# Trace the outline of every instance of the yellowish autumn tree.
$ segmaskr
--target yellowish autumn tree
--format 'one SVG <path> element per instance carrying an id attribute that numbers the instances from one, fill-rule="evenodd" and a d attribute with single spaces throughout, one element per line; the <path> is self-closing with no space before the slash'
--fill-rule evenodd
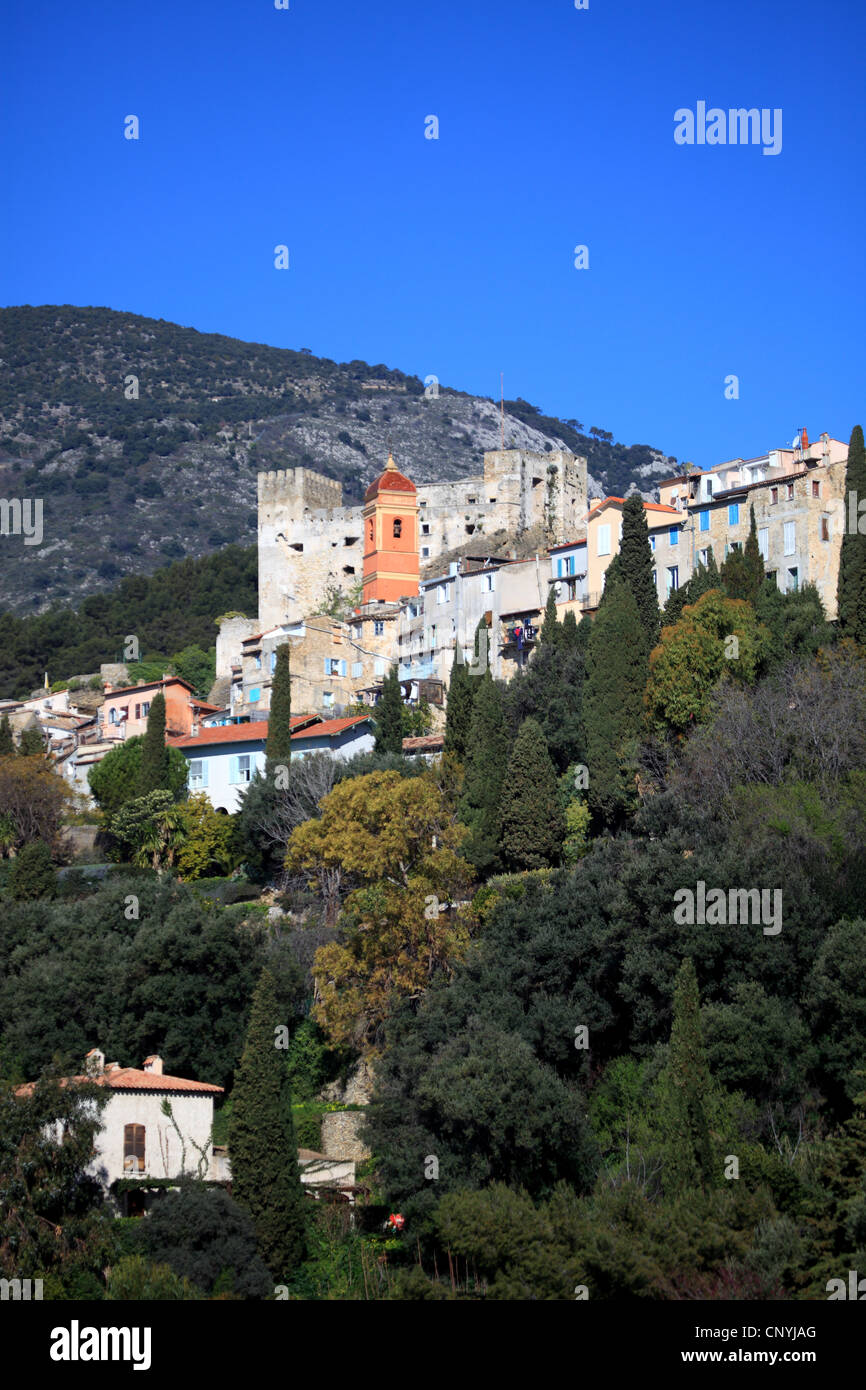
<path id="1" fill-rule="evenodd" d="M 453 799 L 433 773 L 404 779 L 397 772 L 379 772 L 342 782 L 321 801 L 321 817 L 304 823 L 291 834 L 286 855 L 286 869 L 316 877 L 334 870 L 360 884 L 346 899 L 339 921 L 340 939 L 318 950 L 313 964 L 317 998 L 312 1013 L 334 1044 L 374 1053 L 380 1044 L 385 1021 L 399 1001 L 420 996 L 438 971 L 450 972 L 466 952 L 474 922 L 467 900 L 472 879 L 471 868 L 457 852 L 468 831 L 458 823 Z"/>

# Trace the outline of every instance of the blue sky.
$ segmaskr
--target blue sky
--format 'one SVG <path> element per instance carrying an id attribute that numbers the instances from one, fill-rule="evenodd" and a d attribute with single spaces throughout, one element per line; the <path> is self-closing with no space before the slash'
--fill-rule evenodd
<path id="1" fill-rule="evenodd" d="M 648 443 L 702 466 L 790 441 L 800 425 L 845 437 L 864 416 L 864 39 L 866 8 L 858 0 L 592 1 L 579 12 L 571 0 L 444 0 L 428 5 L 396 0 L 294 0 L 282 11 L 269 0 L 151 0 L 145 5 L 11 2 L 2 34 L 4 81 L 0 102 L 6 210 L 0 228 L 0 302 L 104 305 L 342 360 L 380 362 L 483 395 L 521 395 L 547 412 L 611 430 L 618 441 Z M 781 153 L 764 156 L 761 146 L 674 144 L 674 111 L 698 104 L 783 110 Z M 124 117 L 140 117 L 140 140 L 123 139 Z M 277 244 L 289 246 L 290 269 L 273 268 Z M 574 246 L 589 247 L 589 269 L 574 269 Z M 727 375 L 739 378 L 739 400 L 724 399 Z M 439 140 L 424 139 L 428 115 L 439 117 Z"/>

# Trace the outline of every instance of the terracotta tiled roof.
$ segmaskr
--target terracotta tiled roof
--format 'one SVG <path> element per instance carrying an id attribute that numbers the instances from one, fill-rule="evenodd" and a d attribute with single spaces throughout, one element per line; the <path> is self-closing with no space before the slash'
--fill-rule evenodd
<path id="1" fill-rule="evenodd" d="M 438 750 L 444 746 L 444 735 L 440 734 L 403 738 L 402 745 L 404 751 Z"/>
<path id="2" fill-rule="evenodd" d="M 156 1073 L 134 1068 L 109 1067 L 103 1072 L 94 1076 L 80 1075 L 70 1078 L 64 1078 L 62 1084 L 79 1084 L 89 1081 L 112 1090 L 133 1091 L 137 1090 L 213 1094 L 221 1094 L 224 1088 L 216 1085 Z M 16 1095 L 29 1096 L 37 1083 L 30 1082 L 16 1088 Z"/>
<path id="3" fill-rule="evenodd" d="M 137 691 L 144 691 L 174 683 L 184 686 L 189 692 L 193 694 L 193 687 L 180 677 L 167 677 L 169 678 L 145 683 L 140 685 L 111 689 L 105 692 L 106 698 L 114 698 L 115 696 L 133 693 Z"/>
<path id="4" fill-rule="evenodd" d="M 409 478 L 399 472 L 390 453 L 389 452 L 388 464 L 383 472 L 370 484 L 365 493 L 365 502 L 372 500 L 381 491 L 403 491 L 415 494 L 416 488 Z"/>
<path id="5" fill-rule="evenodd" d="M 268 720 L 242 724 L 236 724 L 206 729 L 195 735 L 169 739 L 173 746 L 180 748 L 203 747 L 218 744 L 229 744 L 243 742 L 266 742 L 268 735 Z M 292 716 L 292 728 L 297 724 L 309 726 L 292 734 L 292 742 L 323 736 L 331 738 L 357 723 L 366 721 L 370 716 L 360 715 L 325 721 L 314 716 L 316 722 L 311 722 L 311 716 Z"/>
<path id="6" fill-rule="evenodd" d="M 594 513 L 610 503 L 615 503 L 623 506 L 625 499 L 615 496 L 611 496 L 600 500 L 592 506 L 586 516 L 590 517 Z M 678 509 L 665 504 L 653 503 L 644 501 L 644 510 L 660 511 L 666 513 L 681 514 Z"/>

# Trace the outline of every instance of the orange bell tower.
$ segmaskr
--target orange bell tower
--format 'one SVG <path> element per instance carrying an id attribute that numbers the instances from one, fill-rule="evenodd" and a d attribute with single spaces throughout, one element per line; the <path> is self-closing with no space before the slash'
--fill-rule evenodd
<path id="1" fill-rule="evenodd" d="M 363 511 L 364 539 L 363 574 L 363 602 L 392 601 L 418 593 L 419 575 L 418 505 L 415 484 L 398 471 L 390 450 L 385 470 L 366 490 Z"/>

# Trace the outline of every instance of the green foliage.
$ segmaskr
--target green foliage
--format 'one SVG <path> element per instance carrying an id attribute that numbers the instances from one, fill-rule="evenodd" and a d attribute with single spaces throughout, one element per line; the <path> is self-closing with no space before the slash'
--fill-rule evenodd
<path id="1" fill-rule="evenodd" d="M 622 513 L 622 534 L 616 559 L 616 574 L 629 588 L 636 602 L 647 654 L 654 648 L 658 640 L 660 625 L 660 614 L 654 572 L 654 565 L 644 504 L 640 493 L 633 493 L 625 500 Z M 607 582 L 612 578 L 609 566 Z"/>
<path id="2" fill-rule="evenodd" d="M 460 811 L 462 821 L 469 827 L 472 834 L 462 850 L 479 874 L 485 875 L 496 867 L 501 824 L 500 804 L 509 751 L 509 739 L 504 718 L 502 692 L 487 670 L 479 683 L 473 706 Z"/>
<path id="3" fill-rule="evenodd" d="M 169 1264 L 152 1263 L 139 1255 L 127 1255 L 118 1260 L 110 1269 L 105 1297 L 107 1301 L 195 1301 L 202 1298 L 202 1293 L 187 1280 L 176 1275 Z"/>
<path id="4" fill-rule="evenodd" d="M 120 852 L 139 868 L 150 866 L 157 869 L 173 866 L 183 841 L 184 829 L 184 810 L 174 803 L 171 792 L 158 789 L 124 803 L 107 824 Z"/>
<path id="5" fill-rule="evenodd" d="M 536 869 L 558 862 L 565 833 L 564 820 L 557 796 L 556 774 L 541 728 L 535 720 L 529 718 L 521 726 L 510 757 L 501 792 L 499 811 L 501 827 L 501 853 L 506 864 L 513 869 Z"/>
<path id="6" fill-rule="evenodd" d="M 47 898 L 55 896 L 57 889 L 57 878 L 54 869 L 50 847 L 43 840 L 34 840 L 23 846 L 13 862 L 8 881 L 9 890 L 13 898 L 20 900 Z"/>
<path id="7" fill-rule="evenodd" d="M 857 517 L 857 530 L 849 530 L 847 508 L 845 518 L 845 530 L 842 541 L 837 589 L 839 626 L 844 637 L 849 637 L 862 645 L 866 645 L 866 537 L 859 529 L 860 513 Z M 845 480 L 844 497 L 846 503 L 853 493 L 859 501 L 866 496 L 866 449 L 862 427 L 858 424 L 852 431 L 849 443 Z"/>
<path id="8" fill-rule="evenodd" d="M 145 735 L 138 735 L 127 739 L 91 768 L 88 777 L 90 788 L 102 812 L 110 818 L 127 802 L 139 795 L 143 749 Z M 188 782 L 188 763 L 181 750 L 167 745 L 167 758 L 168 766 L 167 787 L 175 801 L 185 798 Z"/>
<path id="9" fill-rule="evenodd" d="M 206 652 L 198 643 L 190 643 L 170 658 L 170 665 L 176 675 L 187 682 L 202 699 L 206 699 L 215 679 L 215 664 L 216 648 L 211 646 Z"/>
<path id="10" fill-rule="evenodd" d="M 176 855 L 177 869 L 184 879 L 195 880 L 218 875 L 227 875 L 237 868 L 240 861 L 240 852 L 236 842 L 234 818 L 216 811 L 204 793 L 195 793 L 180 808 L 180 828 L 182 840 Z"/>
<path id="11" fill-rule="evenodd" d="M 398 755 L 402 754 L 403 724 L 402 712 L 403 708 L 401 688 L 396 667 L 393 665 L 383 682 L 381 697 L 375 707 L 374 720 L 376 753 L 388 753 Z"/>
<path id="12" fill-rule="evenodd" d="M 217 553 L 198 560 L 186 559 L 147 576 L 127 576 L 110 593 L 90 596 L 76 610 L 55 606 L 35 616 L 19 618 L 8 613 L 0 614 L 0 690 L 10 697 L 28 693 L 42 682 L 44 670 L 93 671 L 105 660 L 121 659 L 125 635 L 134 631 L 144 652 L 184 652 L 190 645 L 206 651 L 212 646 L 215 615 L 239 603 L 251 613 L 257 610 L 257 571 L 255 547 L 228 546 Z M 162 662 L 157 674 L 160 678 L 165 668 Z M 101 688 L 97 675 L 94 688 Z"/>
<path id="13" fill-rule="evenodd" d="M 459 644 L 456 648 L 450 676 L 447 696 L 444 750 L 453 754 L 461 761 L 465 760 L 470 733 L 472 709 L 478 684 L 477 679 L 470 675 Z"/>
<path id="14" fill-rule="evenodd" d="M 643 722 L 643 694 L 646 681 L 646 646 L 637 605 L 631 590 L 624 582 L 614 579 L 608 583 L 591 632 L 587 657 L 587 675 L 583 703 L 586 738 L 586 761 L 589 776 L 588 797 L 591 812 L 603 824 L 617 826 L 634 807 L 636 799 L 635 780 L 636 746 Z"/>
<path id="15" fill-rule="evenodd" d="M 19 756 L 32 757 L 43 757 L 45 753 L 45 745 L 41 730 L 38 726 L 30 725 L 23 730 L 19 739 L 18 750 Z"/>
<path id="16" fill-rule="evenodd" d="M 226 1291 L 243 1298 L 264 1299 L 272 1294 L 273 1282 L 257 1251 L 253 1222 L 241 1205 L 220 1188 L 186 1181 L 178 1191 L 170 1191 L 151 1207 L 147 1220 L 139 1222 L 139 1245 L 150 1262 L 170 1268 L 184 1289 L 191 1285 L 209 1295 Z"/>
<path id="17" fill-rule="evenodd" d="M 325 1036 L 316 1022 L 310 1018 L 304 1018 L 292 1036 L 286 1060 L 292 1095 L 298 1102 L 312 1101 L 324 1085 L 335 1078 L 335 1054 L 328 1046 Z M 299 1135 L 299 1146 L 305 1146 Z M 314 1144 L 305 1147 L 318 1147 Z"/>
<path id="18" fill-rule="evenodd" d="M 268 719 L 268 736 L 266 748 L 266 757 L 269 765 L 289 765 L 291 758 L 291 690 L 290 647 L 287 640 L 277 648 L 275 665 L 272 683 L 270 707 Z"/>
<path id="19" fill-rule="evenodd" d="M 287 1279 L 304 1254 L 306 1214 L 297 1161 L 297 1145 L 294 1131 L 288 1070 L 283 1056 L 275 1047 L 275 1028 L 282 1022 L 272 975 L 264 969 L 256 987 L 245 1048 L 235 1081 L 229 1145 L 232 1158 L 233 1195 L 252 1217 L 259 1251 L 275 1280 Z"/>
<path id="20" fill-rule="evenodd" d="M 144 797 L 155 791 L 170 791 L 171 782 L 169 752 L 165 739 L 166 729 L 166 706 L 163 691 L 159 690 L 153 697 L 148 715 L 146 732 L 143 738 L 137 793 L 138 797 Z"/>
<path id="21" fill-rule="evenodd" d="M 539 635 L 539 644 L 547 643 L 554 644 L 560 639 L 561 630 L 556 611 L 556 585 L 550 584 L 545 609 L 545 614 Z"/>
<path id="22" fill-rule="evenodd" d="M 7 756 L 15 752 L 15 744 L 8 715 L 4 714 L 0 723 L 0 756 Z"/>
<path id="23" fill-rule="evenodd" d="M 102 1269 L 110 1248 L 110 1219 L 103 1205 L 100 1185 L 87 1171 L 92 1159 L 95 1138 L 102 1126 L 101 1114 L 109 1093 L 92 1083 L 61 1085 L 57 1078 L 45 1073 L 30 1091 L 19 1097 L 9 1085 L 0 1085 L 0 1240 L 0 1277 L 51 1279 L 55 1297 L 94 1296 L 71 1291 L 78 1279 L 90 1280 Z M 63 1142 L 45 1136 L 60 1125 Z"/>
<path id="24" fill-rule="evenodd" d="M 711 1079 L 701 1034 L 698 985 L 693 961 L 687 957 L 680 967 L 674 992 L 674 1010 L 668 1064 L 661 1078 L 660 1090 L 665 1138 L 664 1184 L 666 1193 L 675 1194 L 685 1190 L 704 1189 L 719 1185 L 720 1177 L 712 1147 L 706 1105 L 711 1086 Z"/>

